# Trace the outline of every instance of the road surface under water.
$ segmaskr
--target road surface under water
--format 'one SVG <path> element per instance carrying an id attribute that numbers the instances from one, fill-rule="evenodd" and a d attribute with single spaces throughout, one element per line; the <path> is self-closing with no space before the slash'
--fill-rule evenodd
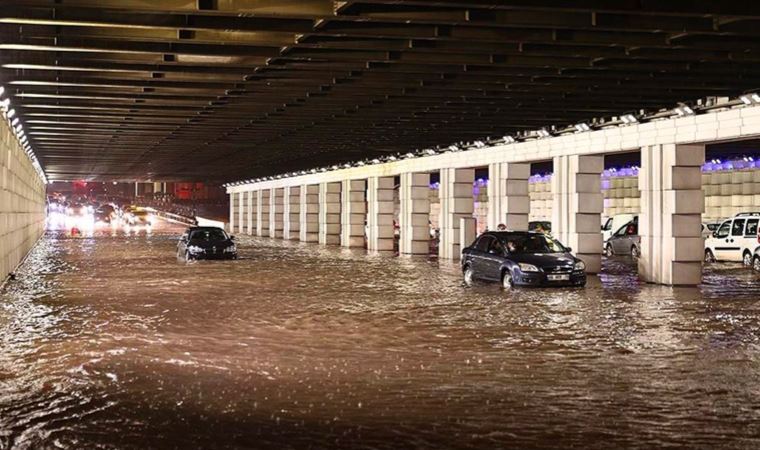
<path id="1" fill-rule="evenodd" d="M 591 280 L 585 289 L 523 289 L 506 292 L 494 285 L 462 286 L 458 265 L 444 261 L 387 257 L 315 245 L 239 236 L 241 260 L 182 263 L 175 258 L 175 243 L 180 229 L 163 223 L 151 232 L 97 231 L 93 237 L 76 237 L 50 230 L 0 296 L 0 448 L 443 448 L 648 448 L 665 446 L 697 448 L 758 448 L 760 444 L 760 277 L 737 265 L 712 266 L 700 288 L 669 288 L 638 283 L 633 265 L 623 260 L 605 261 L 605 275 Z"/>

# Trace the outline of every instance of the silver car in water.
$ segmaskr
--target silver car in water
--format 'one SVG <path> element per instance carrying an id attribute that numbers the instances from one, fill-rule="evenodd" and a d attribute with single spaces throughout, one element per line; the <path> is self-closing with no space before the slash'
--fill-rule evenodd
<path id="1" fill-rule="evenodd" d="M 634 219 L 618 229 L 607 241 L 604 248 L 605 254 L 608 258 L 614 255 L 630 255 L 634 258 L 638 258 L 641 254 L 640 239 L 638 232 L 638 216 L 635 216 Z"/>

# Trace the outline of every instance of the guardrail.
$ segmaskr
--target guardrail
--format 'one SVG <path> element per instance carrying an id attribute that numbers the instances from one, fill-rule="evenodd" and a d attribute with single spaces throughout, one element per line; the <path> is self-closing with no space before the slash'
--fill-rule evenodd
<path id="1" fill-rule="evenodd" d="M 189 217 L 164 211 L 155 209 L 156 208 L 145 208 L 151 210 L 158 216 L 164 219 L 169 221 L 186 225 L 196 225 L 196 219 L 192 217 Z"/>

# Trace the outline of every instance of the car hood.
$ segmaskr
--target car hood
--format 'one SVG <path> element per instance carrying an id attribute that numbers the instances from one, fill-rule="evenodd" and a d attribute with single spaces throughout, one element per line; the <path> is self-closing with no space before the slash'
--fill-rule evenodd
<path id="1" fill-rule="evenodd" d="M 544 268 L 542 267 L 567 266 L 571 267 L 579 260 L 569 253 L 547 253 L 543 254 L 512 254 L 508 257 L 515 262 L 532 264 L 538 267 Z"/>
<path id="2" fill-rule="evenodd" d="M 191 240 L 188 242 L 188 246 L 195 246 L 200 247 L 205 249 L 215 247 L 226 247 L 234 243 L 230 240 L 220 240 L 216 241 L 198 240 Z"/>

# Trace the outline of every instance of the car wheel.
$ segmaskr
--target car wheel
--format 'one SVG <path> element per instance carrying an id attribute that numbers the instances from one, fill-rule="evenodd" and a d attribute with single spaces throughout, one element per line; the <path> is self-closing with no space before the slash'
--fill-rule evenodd
<path id="1" fill-rule="evenodd" d="M 469 264 L 465 266 L 465 268 L 463 272 L 464 284 L 467 286 L 472 286 L 474 279 L 474 272 L 470 265 Z"/>
<path id="2" fill-rule="evenodd" d="M 743 265 L 748 267 L 752 265 L 753 261 L 751 260 L 753 259 L 751 254 L 749 252 L 745 252 L 743 255 L 743 261 L 742 259 Z"/>
<path id="3" fill-rule="evenodd" d="M 704 262 L 707 263 L 713 263 L 716 261 L 714 255 L 710 249 L 706 249 L 705 252 Z"/>
<path id="4" fill-rule="evenodd" d="M 638 259 L 640 255 L 638 248 L 639 247 L 633 246 L 632 245 L 631 251 L 631 255 L 633 259 Z"/>
<path id="5" fill-rule="evenodd" d="M 502 287 L 505 289 L 511 289 L 513 286 L 513 280 L 511 272 L 509 270 L 505 270 L 502 276 Z"/>
<path id="6" fill-rule="evenodd" d="M 611 244 L 607 244 L 605 248 L 605 256 L 608 257 L 612 257 L 614 254 Z"/>
<path id="7" fill-rule="evenodd" d="M 753 269 L 758 272 L 760 272 L 760 256 L 754 256 L 753 261 Z"/>

